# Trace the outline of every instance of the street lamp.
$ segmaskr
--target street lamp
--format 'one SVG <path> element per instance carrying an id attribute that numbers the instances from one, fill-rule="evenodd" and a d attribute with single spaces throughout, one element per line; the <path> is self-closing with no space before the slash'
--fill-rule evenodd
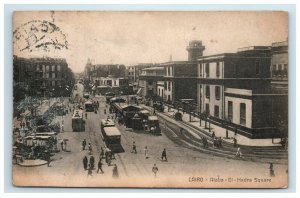
<path id="1" fill-rule="evenodd" d="M 226 121 L 227 126 L 226 127 L 226 139 L 228 139 L 228 129 L 231 121 L 229 117 Z"/>

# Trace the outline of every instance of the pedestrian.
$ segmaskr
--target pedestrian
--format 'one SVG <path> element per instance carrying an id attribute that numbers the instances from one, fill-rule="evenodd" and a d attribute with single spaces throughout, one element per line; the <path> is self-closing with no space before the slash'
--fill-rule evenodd
<path id="1" fill-rule="evenodd" d="M 89 166 L 90 164 L 91 169 L 94 169 L 95 161 L 94 157 L 92 156 L 91 155 L 89 162 Z"/>
<path id="2" fill-rule="evenodd" d="M 158 168 L 155 163 L 152 169 L 152 173 L 153 171 L 155 178 L 157 176 Z"/>
<path id="3" fill-rule="evenodd" d="M 119 176 L 117 165 L 115 164 L 113 169 L 112 176 L 114 178 L 118 178 Z"/>
<path id="4" fill-rule="evenodd" d="M 180 135 L 183 135 L 183 128 L 180 128 Z"/>
<path id="5" fill-rule="evenodd" d="M 67 151 L 67 141 L 66 140 L 62 141 L 64 142 L 64 150 Z"/>
<path id="6" fill-rule="evenodd" d="M 62 139 L 60 145 L 61 143 L 61 148 L 62 152 L 64 149 L 63 145 L 64 147 L 64 141 Z"/>
<path id="7" fill-rule="evenodd" d="M 237 148 L 236 157 L 242 157 L 242 155 L 240 147 Z"/>
<path id="8" fill-rule="evenodd" d="M 88 169 L 88 173 L 87 176 L 92 176 L 92 169 L 90 165 L 89 165 Z"/>
<path id="9" fill-rule="evenodd" d="M 137 152 L 135 142 L 133 142 L 132 150 L 131 153 L 133 153 L 137 154 Z"/>
<path id="10" fill-rule="evenodd" d="M 83 158 L 83 162 L 84 170 L 87 170 L 88 162 L 88 160 L 86 156 Z"/>
<path id="11" fill-rule="evenodd" d="M 87 120 L 87 113 L 85 113 L 85 116 Z"/>
<path id="12" fill-rule="evenodd" d="M 50 153 L 51 152 L 46 151 L 46 154 L 47 166 L 50 167 L 51 158 Z"/>
<path id="13" fill-rule="evenodd" d="M 102 164 L 103 166 L 102 159 L 103 158 L 100 158 L 98 164 L 97 174 L 98 173 L 100 169 L 102 175 L 104 172 L 102 169 Z"/>
<path id="14" fill-rule="evenodd" d="M 145 158 L 148 159 L 149 158 L 148 155 L 148 150 L 146 145 L 144 150 L 145 156 Z"/>
<path id="15" fill-rule="evenodd" d="M 100 151 L 101 149 L 100 154 L 100 159 L 103 159 L 104 157 L 104 151 L 102 147 L 101 147 Z"/>
<path id="16" fill-rule="evenodd" d="M 234 136 L 233 141 L 233 146 L 236 147 L 237 147 L 237 140 Z"/>
<path id="17" fill-rule="evenodd" d="M 237 127 L 235 127 L 234 135 L 236 136 L 237 134 Z"/>
<path id="18" fill-rule="evenodd" d="M 270 172 L 270 177 L 275 177 L 275 175 L 273 167 L 273 163 L 268 163 L 271 165 L 269 166 Z"/>
<path id="19" fill-rule="evenodd" d="M 82 150 L 85 150 L 86 144 L 86 140 L 85 138 L 82 142 Z"/>
<path id="20" fill-rule="evenodd" d="M 92 152 L 92 147 L 90 142 L 88 145 L 89 154 L 93 153 Z"/>
<path id="21" fill-rule="evenodd" d="M 211 136 L 212 136 L 213 139 L 215 136 L 215 132 L 213 131 Z"/>
<path id="22" fill-rule="evenodd" d="M 161 160 L 163 161 L 163 160 L 167 161 L 167 159 L 166 148 L 164 148 L 161 156 Z"/>

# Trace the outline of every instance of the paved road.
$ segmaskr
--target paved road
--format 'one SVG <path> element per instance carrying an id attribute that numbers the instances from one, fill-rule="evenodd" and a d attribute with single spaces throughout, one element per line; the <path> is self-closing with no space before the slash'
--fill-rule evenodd
<path id="1" fill-rule="evenodd" d="M 97 98 L 100 102 L 100 109 L 97 114 L 90 112 L 87 119 L 85 132 L 72 132 L 71 123 L 71 114 L 64 116 L 64 132 L 59 134 L 57 138 L 65 138 L 69 139 L 67 146 L 67 152 L 62 151 L 55 155 L 51 163 L 51 167 L 44 166 L 27 168 L 13 165 L 15 183 L 21 184 L 24 177 L 32 185 L 47 185 L 54 186 L 58 185 L 67 186 L 131 186 L 134 182 L 134 186 L 163 187 L 161 186 L 192 187 L 204 186 L 209 187 L 226 185 L 228 187 L 250 185 L 249 182 L 238 182 L 238 178 L 249 178 L 254 181 L 255 177 L 264 179 L 269 177 L 269 164 L 227 159 L 206 154 L 198 151 L 183 147 L 175 140 L 180 138 L 177 133 L 170 128 L 166 128 L 162 127 L 162 136 L 154 136 L 142 131 L 133 131 L 117 124 L 117 128 L 121 131 L 122 137 L 121 141 L 125 152 L 116 154 L 116 158 L 112 163 L 118 166 L 119 179 L 112 179 L 112 171 L 114 166 L 109 166 L 104 162 L 103 169 L 105 174 L 98 174 L 93 169 L 93 176 L 87 176 L 87 171 L 84 170 L 82 160 L 84 156 L 90 157 L 87 151 L 82 151 L 81 144 L 82 140 L 85 139 L 92 144 L 93 150 L 92 155 L 95 157 L 97 166 L 100 148 L 105 146 L 100 133 L 100 120 L 106 118 L 104 114 L 105 102 L 104 98 Z M 286 171 L 287 165 L 274 165 L 276 177 L 272 178 L 272 182 L 252 182 L 255 187 L 265 187 L 265 185 L 272 185 L 283 186 L 282 182 L 286 181 L 287 177 Z M 162 161 L 160 159 L 163 148 L 167 149 L 168 162 Z M 236 178 L 236 182 L 218 182 L 211 178 L 220 179 Z M 136 142 L 138 154 L 131 153 L 132 141 Z M 155 163 L 159 170 L 156 178 L 151 169 Z M 147 145 L 149 152 L 149 158 L 145 159 L 144 150 Z M 193 182 L 193 178 L 199 179 Z M 200 182 L 201 178 L 203 178 L 204 182 Z"/>

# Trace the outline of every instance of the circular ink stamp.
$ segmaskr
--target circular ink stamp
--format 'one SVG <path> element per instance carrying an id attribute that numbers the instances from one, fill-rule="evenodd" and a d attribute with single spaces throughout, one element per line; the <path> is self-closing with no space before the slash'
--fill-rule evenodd
<path id="1" fill-rule="evenodd" d="M 21 52 L 26 50 L 30 52 L 35 51 L 44 51 L 48 52 L 56 50 L 68 49 L 68 43 L 66 39 L 66 35 L 61 31 L 59 27 L 48 21 L 34 20 L 23 24 L 14 30 L 13 35 L 13 41 L 15 48 L 15 50 L 19 50 Z"/>

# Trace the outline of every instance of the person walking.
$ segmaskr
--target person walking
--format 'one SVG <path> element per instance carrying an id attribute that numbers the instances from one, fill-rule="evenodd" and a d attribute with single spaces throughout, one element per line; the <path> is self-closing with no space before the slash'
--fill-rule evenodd
<path id="1" fill-rule="evenodd" d="M 146 145 L 144 149 L 145 158 L 148 159 L 149 158 L 148 155 L 148 149 Z"/>
<path id="2" fill-rule="evenodd" d="M 131 153 L 133 153 L 137 154 L 137 152 L 135 142 L 133 142 L 132 150 Z"/>
<path id="3" fill-rule="evenodd" d="M 89 154 L 93 153 L 92 152 L 92 147 L 90 142 L 88 145 Z"/>
<path id="4" fill-rule="evenodd" d="M 86 140 L 85 138 L 82 142 L 82 150 L 85 150 L 86 144 Z"/>
<path id="5" fill-rule="evenodd" d="M 61 149 L 63 152 L 64 148 L 64 141 L 62 139 L 60 143 L 61 145 Z"/>
<path id="6" fill-rule="evenodd" d="M 95 160 L 93 156 L 91 156 L 90 159 L 89 164 L 92 170 L 93 168 L 94 170 L 95 165 L 94 167 L 95 163 Z"/>
<path id="7" fill-rule="evenodd" d="M 89 163 L 88 172 L 87 176 L 92 176 L 92 169 L 90 164 Z"/>
<path id="8" fill-rule="evenodd" d="M 98 173 L 100 169 L 101 172 L 99 173 L 103 174 L 104 172 L 102 169 L 102 164 L 103 166 L 102 159 L 103 158 L 100 158 L 98 164 L 97 174 Z"/>
<path id="9" fill-rule="evenodd" d="M 104 151 L 102 147 L 101 147 L 100 151 L 101 149 L 100 154 L 100 159 L 103 159 L 104 157 Z"/>
<path id="10" fill-rule="evenodd" d="M 85 116 L 87 120 L 87 113 L 85 113 Z"/>
<path id="11" fill-rule="evenodd" d="M 167 159 L 166 148 L 164 148 L 161 156 L 161 160 L 163 161 L 165 161 L 163 160 L 168 161 Z"/>
<path id="12" fill-rule="evenodd" d="M 236 147 L 237 147 L 237 139 L 235 138 L 233 138 L 233 146 Z"/>
<path id="13" fill-rule="evenodd" d="M 115 164 L 113 169 L 112 176 L 114 178 L 118 178 L 119 176 L 117 165 Z"/>
<path id="14" fill-rule="evenodd" d="M 155 178 L 157 176 L 158 168 L 155 163 L 152 169 L 152 173 L 153 171 Z"/>
<path id="15" fill-rule="evenodd" d="M 84 170 L 87 170 L 88 164 L 88 160 L 86 156 L 83 158 L 83 162 Z"/>
<path id="16" fill-rule="evenodd" d="M 269 168 L 270 172 L 270 177 L 275 177 L 275 175 L 273 167 L 273 163 L 268 163 L 270 164 Z"/>
<path id="17" fill-rule="evenodd" d="M 242 157 L 242 153 L 240 147 L 237 148 L 236 157 Z"/>

